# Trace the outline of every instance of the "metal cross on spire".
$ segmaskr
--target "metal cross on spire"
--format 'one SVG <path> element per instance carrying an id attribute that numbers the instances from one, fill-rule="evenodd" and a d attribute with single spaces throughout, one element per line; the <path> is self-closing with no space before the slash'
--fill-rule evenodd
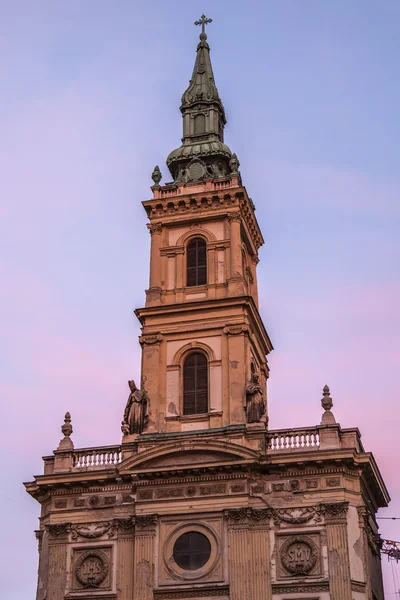
<path id="1" fill-rule="evenodd" d="M 194 22 L 195 25 L 201 25 L 202 27 L 202 34 L 205 34 L 205 25 L 211 23 L 213 19 L 209 18 L 208 18 L 203 14 L 200 19 Z"/>

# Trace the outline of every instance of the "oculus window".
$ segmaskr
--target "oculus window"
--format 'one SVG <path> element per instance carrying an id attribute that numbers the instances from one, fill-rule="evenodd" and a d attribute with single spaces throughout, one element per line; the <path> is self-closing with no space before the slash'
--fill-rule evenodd
<path id="1" fill-rule="evenodd" d="M 185 570 L 196 570 L 204 566 L 210 558 L 211 552 L 211 545 L 209 539 L 202 533 L 195 531 L 189 531 L 180 536 L 175 542 L 173 550 L 173 557 L 178 566 Z"/>

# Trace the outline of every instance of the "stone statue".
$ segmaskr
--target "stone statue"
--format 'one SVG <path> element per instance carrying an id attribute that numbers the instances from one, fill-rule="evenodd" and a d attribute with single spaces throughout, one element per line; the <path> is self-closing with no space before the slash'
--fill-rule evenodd
<path id="1" fill-rule="evenodd" d="M 121 428 L 123 435 L 136 434 L 142 433 L 146 427 L 148 418 L 147 413 L 148 396 L 144 389 L 139 390 L 133 380 L 129 380 L 128 383 L 130 390 L 130 392 L 124 413 L 124 417 L 121 424 Z"/>
<path id="2" fill-rule="evenodd" d="M 234 153 L 231 158 L 229 162 L 229 166 L 232 174 L 236 174 L 238 173 L 238 169 L 240 165 L 240 163 L 237 157 L 236 153 Z"/>
<path id="3" fill-rule="evenodd" d="M 253 373 L 252 377 L 246 386 L 246 415 L 248 423 L 259 422 L 265 413 L 265 406 L 263 390 L 259 382 L 259 376 L 257 373 Z"/>

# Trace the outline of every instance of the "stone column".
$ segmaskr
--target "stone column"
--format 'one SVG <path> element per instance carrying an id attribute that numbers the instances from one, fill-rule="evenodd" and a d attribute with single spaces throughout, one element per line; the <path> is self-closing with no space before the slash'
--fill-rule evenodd
<path id="1" fill-rule="evenodd" d="M 249 579 L 250 585 L 250 598 L 253 600 L 272 600 L 271 572 L 270 559 L 269 536 L 269 522 L 271 515 L 271 510 L 267 509 L 251 509 L 250 514 L 249 541 L 250 575 Z"/>
<path id="2" fill-rule="evenodd" d="M 134 589 L 133 600 L 153 600 L 154 576 L 154 540 L 156 533 L 157 515 L 147 515 L 145 516 L 139 516 L 135 517 L 135 538 L 134 561 Z"/>
<path id="3" fill-rule="evenodd" d="M 249 551 L 248 547 L 249 539 L 249 509 L 234 509 L 226 512 L 226 516 L 228 523 L 228 558 L 229 570 L 230 592 L 230 600 L 242 600 L 250 597 L 249 568 Z"/>
<path id="4" fill-rule="evenodd" d="M 133 600 L 134 578 L 133 579 L 134 569 L 134 521 L 131 519 L 115 519 L 117 534 L 117 589 L 122 600 Z"/>
<path id="5" fill-rule="evenodd" d="M 54 525 L 48 525 L 47 529 L 49 537 L 49 547 L 47 587 L 47 591 L 46 600 L 63 600 L 66 592 L 67 578 L 67 552 L 69 528 L 70 524 L 65 523 Z M 38 589 L 38 598 L 41 598 Z"/>
<path id="6" fill-rule="evenodd" d="M 327 539 L 329 570 L 329 587 L 331 600 L 352 600 L 351 581 L 347 529 L 347 518 L 348 502 L 339 502 L 341 503 L 325 504 L 324 508 Z"/>
<path id="7" fill-rule="evenodd" d="M 148 225 L 151 236 L 151 245 L 150 268 L 150 277 L 149 286 L 150 290 L 155 289 L 161 289 L 161 262 L 160 251 L 161 245 L 162 223 L 152 223 Z"/>

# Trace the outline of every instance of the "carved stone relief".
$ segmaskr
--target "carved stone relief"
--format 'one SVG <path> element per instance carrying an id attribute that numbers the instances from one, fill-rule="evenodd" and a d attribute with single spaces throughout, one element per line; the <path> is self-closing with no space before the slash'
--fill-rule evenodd
<path id="1" fill-rule="evenodd" d="M 324 513 L 325 519 L 326 524 L 345 524 L 347 521 L 348 502 L 340 502 L 338 503 L 321 504 L 321 509 Z"/>
<path id="2" fill-rule="evenodd" d="M 321 513 L 321 509 L 318 505 L 314 507 L 297 508 L 285 509 L 273 509 L 273 520 L 275 525 L 279 526 L 283 522 L 290 524 L 302 524 L 308 522 L 312 519 L 317 523 L 322 521 Z"/>
<path id="3" fill-rule="evenodd" d="M 94 539 L 99 538 L 107 534 L 108 538 L 112 538 L 119 532 L 133 532 L 135 524 L 134 522 L 134 518 L 121 518 L 120 519 L 116 519 L 99 523 L 89 523 L 71 524 L 69 528 L 71 532 L 71 537 L 74 541 L 80 538 L 89 539 Z"/>
<path id="4" fill-rule="evenodd" d="M 328 478 L 326 479 L 326 483 L 327 487 L 336 487 L 340 486 L 340 477 L 337 477 L 333 478 Z"/>
<path id="5" fill-rule="evenodd" d="M 91 549 L 83 551 L 74 551 L 77 557 L 74 566 L 74 589 L 79 589 L 83 588 L 87 589 L 106 588 L 110 588 L 110 554 L 111 548 L 105 549 Z"/>
<path id="6" fill-rule="evenodd" d="M 297 576 L 309 575 L 316 565 L 319 557 L 319 550 L 317 546 L 311 538 L 307 536 L 300 535 L 298 536 L 292 536 L 287 539 L 280 548 L 280 558 L 282 565 L 287 573 Z"/>

